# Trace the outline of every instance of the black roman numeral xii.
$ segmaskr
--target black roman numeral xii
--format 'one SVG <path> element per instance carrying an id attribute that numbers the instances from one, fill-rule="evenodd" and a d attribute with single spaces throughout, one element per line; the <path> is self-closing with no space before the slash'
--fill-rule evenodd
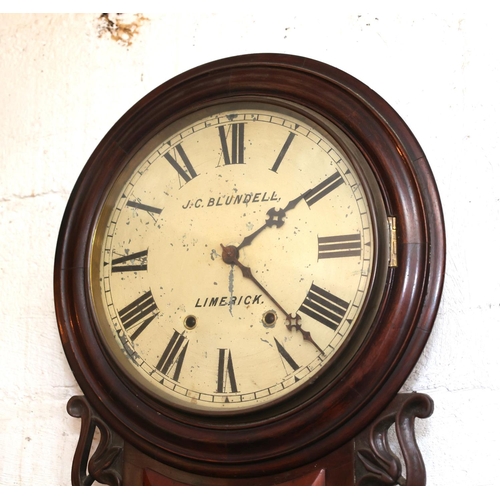
<path id="1" fill-rule="evenodd" d="M 233 123 L 228 126 L 228 133 L 225 126 L 218 126 L 219 136 L 221 144 L 222 153 L 225 165 L 232 164 L 244 164 L 244 137 L 245 123 Z"/>

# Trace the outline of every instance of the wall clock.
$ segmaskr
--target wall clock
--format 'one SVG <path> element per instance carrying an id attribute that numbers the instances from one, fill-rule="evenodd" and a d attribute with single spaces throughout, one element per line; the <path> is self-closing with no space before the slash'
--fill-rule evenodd
<path id="1" fill-rule="evenodd" d="M 115 124 L 93 153 L 74 188 L 61 227 L 55 263 L 55 305 L 61 337 L 68 361 L 86 397 L 71 400 L 67 408 L 75 416 L 83 416 L 89 431 L 82 436 L 72 482 L 83 483 L 97 478 L 86 471 L 91 431 L 97 424 L 105 441 L 89 466 L 114 483 L 219 484 L 278 484 L 308 482 L 362 482 L 352 459 L 356 451 L 351 445 L 370 423 L 372 440 L 385 419 L 380 420 L 417 361 L 429 335 L 438 307 L 444 274 L 445 236 L 439 197 L 429 165 L 412 132 L 385 101 L 356 79 L 321 62 L 289 55 L 261 54 L 230 58 L 206 64 L 166 82 L 142 99 Z M 404 400 L 406 422 L 431 413 L 433 402 L 421 394 Z M 358 443 L 358 459 L 373 472 L 377 451 L 361 452 Z M 334 471 L 343 460 L 352 464 L 350 473 Z"/>

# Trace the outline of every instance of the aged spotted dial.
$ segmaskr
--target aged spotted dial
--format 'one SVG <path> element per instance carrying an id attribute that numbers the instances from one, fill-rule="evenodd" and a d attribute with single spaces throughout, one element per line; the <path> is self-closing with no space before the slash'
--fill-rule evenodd
<path id="1" fill-rule="evenodd" d="M 243 411 L 295 396 L 334 363 L 362 325 L 360 319 L 372 292 L 380 239 L 364 176 L 336 140 L 312 119 L 276 104 L 234 103 L 201 110 L 166 127 L 135 154 L 109 191 L 95 231 L 91 253 L 91 296 L 100 334 L 116 362 L 132 381 L 161 401 L 193 411 Z"/>

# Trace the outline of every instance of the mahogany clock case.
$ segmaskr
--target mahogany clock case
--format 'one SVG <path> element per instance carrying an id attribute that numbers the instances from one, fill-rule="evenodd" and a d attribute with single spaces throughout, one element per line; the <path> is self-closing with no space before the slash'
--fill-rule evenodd
<path id="1" fill-rule="evenodd" d="M 278 54 L 254 54 L 215 61 L 186 72 L 159 86 L 136 104 L 114 125 L 90 157 L 72 193 L 63 219 L 56 253 L 54 279 L 56 312 L 62 343 L 71 368 L 88 401 L 110 427 L 138 450 L 169 466 L 203 475 L 219 477 L 248 477 L 273 474 L 311 462 L 338 448 L 355 436 L 389 404 L 413 369 L 429 336 L 438 309 L 444 277 L 445 255 L 444 224 L 439 196 L 430 167 L 415 137 L 401 118 L 381 97 L 355 78 L 326 64 L 302 57 Z M 118 367 L 104 345 L 92 311 L 88 268 L 93 234 L 107 192 L 135 153 L 162 129 L 179 119 L 206 107 L 237 101 L 270 104 L 301 110 L 336 138 L 345 137 L 351 160 L 362 162 L 368 166 L 381 194 L 384 214 L 395 219 L 397 265 L 389 266 L 381 291 L 381 298 L 366 334 L 349 361 L 335 377 L 317 381 L 319 389 L 295 406 L 277 401 L 272 410 L 234 416 L 206 415 L 182 410 L 164 403 L 134 384 Z"/>

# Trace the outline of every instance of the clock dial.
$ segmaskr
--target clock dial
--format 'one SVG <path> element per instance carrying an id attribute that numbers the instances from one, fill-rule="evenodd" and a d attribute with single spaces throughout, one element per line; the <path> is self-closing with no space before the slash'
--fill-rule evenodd
<path id="1" fill-rule="evenodd" d="M 91 255 L 91 277 L 93 305 L 101 334 L 116 362 L 136 383 L 161 400 L 195 411 L 245 411 L 294 395 L 338 360 L 338 354 L 361 327 L 358 321 L 370 297 L 377 260 L 377 227 L 362 172 L 358 172 L 340 144 L 312 120 L 279 106 L 259 104 L 232 105 L 203 110 L 167 127 L 137 153 L 110 190 L 96 228 Z"/>

